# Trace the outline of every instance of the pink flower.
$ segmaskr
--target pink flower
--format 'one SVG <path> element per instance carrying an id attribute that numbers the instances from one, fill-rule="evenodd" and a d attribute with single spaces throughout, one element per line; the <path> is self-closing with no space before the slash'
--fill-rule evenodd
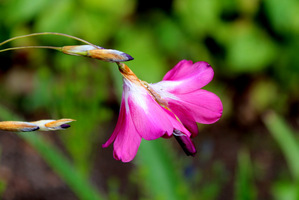
<path id="1" fill-rule="evenodd" d="M 212 79 L 214 74 L 213 70 L 209 64 L 205 62 L 200 62 L 194 63 L 191 61 L 182 60 L 175 67 L 166 74 L 162 81 L 154 84 L 149 84 L 138 79 L 134 73 L 123 63 L 118 63 L 119 69 L 123 76 L 123 92 L 119 118 L 115 129 L 112 135 L 102 147 L 108 147 L 114 140 L 114 158 L 125 162 L 129 162 L 135 157 L 142 138 L 146 140 L 153 140 L 162 137 L 168 138 L 174 135 L 183 148 L 187 155 L 194 155 L 196 150 L 190 138 L 198 135 L 198 130 L 196 122 L 206 124 L 210 124 L 215 122 L 221 118 L 223 106 L 218 96 L 201 88 L 209 83 Z"/>

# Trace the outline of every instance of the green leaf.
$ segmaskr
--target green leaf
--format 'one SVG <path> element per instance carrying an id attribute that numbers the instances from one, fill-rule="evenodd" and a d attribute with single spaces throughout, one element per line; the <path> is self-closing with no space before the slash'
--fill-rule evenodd
<path id="1" fill-rule="evenodd" d="M 4 193 L 7 186 L 5 179 L 4 180 L 1 176 L 0 179 L 0 196 L 1 198 L 3 193 Z M 0 148 L 0 158 L 2 154 L 2 151 Z"/>
<path id="2" fill-rule="evenodd" d="M 156 82 L 160 81 L 166 72 L 166 68 L 165 59 L 163 53 L 160 53 L 158 49 L 158 45 L 156 45 L 156 40 L 153 36 L 152 32 L 149 27 L 133 27 L 135 28 L 130 27 L 130 28 L 121 30 L 123 32 L 119 32 L 119 37 L 117 43 L 117 49 L 118 49 L 127 53 L 134 57 L 134 60 L 127 63 L 127 64 L 138 77 L 142 80 L 149 82 Z M 170 68 L 174 66 L 169 66 Z"/>
<path id="3" fill-rule="evenodd" d="M 6 8 L 2 10 L 7 13 L 5 13 L 5 17 L 3 19 L 8 26 L 12 27 L 16 26 L 17 23 L 25 23 L 29 21 L 33 18 L 40 12 L 46 8 L 50 1 L 46 0 L 37 0 L 33 1 L 19 0 L 14 0 L 10 1 L 7 1 Z"/>
<path id="4" fill-rule="evenodd" d="M 221 12 L 221 3 L 216 0 L 194 0 L 182 1 L 178 0 L 174 2 L 174 10 L 178 16 L 179 16 L 183 23 L 181 24 L 184 26 L 185 30 L 189 32 L 192 36 L 197 38 L 202 37 L 205 33 L 210 32 L 217 29 L 220 21 L 219 16 Z"/>
<path id="5" fill-rule="evenodd" d="M 256 190 L 254 186 L 253 180 L 252 167 L 250 160 L 249 153 L 244 150 L 240 152 L 239 151 L 238 160 L 238 167 L 237 174 L 235 182 L 236 192 L 236 200 L 247 200 L 256 199 Z"/>
<path id="6" fill-rule="evenodd" d="M 276 200 L 294 200 L 298 199 L 298 187 L 296 187 L 296 185 L 290 182 L 282 181 L 275 183 L 273 187 L 272 186 L 272 191 L 273 195 Z"/>
<path id="7" fill-rule="evenodd" d="M 250 26 L 244 26 L 236 24 L 237 25 L 227 27 L 230 34 L 230 40 L 227 41 L 227 49 L 228 63 L 231 71 L 240 73 L 249 72 L 254 72 L 261 71 L 271 63 L 275 57 L 277 52 L 275 44 L 270 40 L 268 36 L 258 29 Z"/>
<path id="8" fill-rule="evenodd" d="M 283 1 L 277 0 L 265 0 L 264 3 L 266 12 L 269 17 L 270 21 L 270 22 L 276 31 L 279 32 L 286 34 L 290 34 L 293 31 L 296 36 L 298 33 L 299 25 L 298 20 L 299 20 L 298 16 L 299 2 L 296 0 L 287 0 Z"/>
<path id="9" fill-rule="evenodd" d="M 295 136 L 295 134 L 292 130 L 281 117 L 280 117 L 273 112 L 267 114 L 264 118 L 264 122 L 269 131 L 276 141 L 280 147 L 284 155 L 288 165 L 290 169 L 290 171 L 295 181 L 299 181 L 299 145 Z"/>
<path id="10" fill-rule="evenodd" d="M 42 12 L 40 14 L 36 19 L 35 27 L 35 31 L 38 32 L 50 31 L 55 32 L 65 32 L 69 31 L 72 27 L 71 25 L 73 25 L 72 12 L 75 10 L 73 2 L 68 0 L 59 0 L 61 1 L 50 2 L 52 3 L 48 5 L 48 9 L 46 9 Z M 52 11 L 54 10 L 55 12 Z M 51 40 L 54 41 L 56 40 Z"/>

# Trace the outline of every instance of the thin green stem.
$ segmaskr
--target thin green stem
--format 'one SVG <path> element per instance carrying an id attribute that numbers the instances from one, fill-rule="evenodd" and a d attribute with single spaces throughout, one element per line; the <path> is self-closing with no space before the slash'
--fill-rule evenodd
<path id="1" fill-rule="evenodd" d="M 120 71 L 124 71 L 125 67 L 125 65 L 124 64 L 119 62 L 115 62 L 117 65 Z"/>
<path id="2" fill-rule="evenodd" d="M 77 37 L 66 34 L 53 32 L 44 32 L 40 33 L 35 33 L 19 36 L 14 37 L 4 41 L 0 43 L 0 47 L 1 46 L 9 42 L 14 40 L 23 38 L 28 37 L 42 35 L 57 35 L 66 37 L 74 39 L 87 44 L 90 45 L 95 46 L 93 47 L 98 48 L 97 46 L 87 41 Z"/>
<path id="3" fill-rule="evenodd" d="M 8 48 L 0 50 L 0 53 L 3 52 L 11 50 L 27 49 L 32 48 L 32 49 L 37 48 L 52 49 L 60 51 L 63 49 L 61 47 L 47 46 L 24 46 L 22 47 L 16 47 Z"/>

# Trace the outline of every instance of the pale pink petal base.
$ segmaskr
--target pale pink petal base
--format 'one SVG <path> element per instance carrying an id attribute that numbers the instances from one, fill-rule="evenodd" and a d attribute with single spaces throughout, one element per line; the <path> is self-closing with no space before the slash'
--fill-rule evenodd
<path id="1" fill-rule="evenodd" d="M 169 117 L 165 111 L 148 93 L 142 94 L 135 93 L 130 95 L 128 99 L 128 103 L 130 110 L 130 114 L 133 120 L 136 129 L 140 136 L 146 140 L 153 140 L 159 138 L 165 134 L 165 133 L 172 134 L 173 127 L 169 119 Z"/>

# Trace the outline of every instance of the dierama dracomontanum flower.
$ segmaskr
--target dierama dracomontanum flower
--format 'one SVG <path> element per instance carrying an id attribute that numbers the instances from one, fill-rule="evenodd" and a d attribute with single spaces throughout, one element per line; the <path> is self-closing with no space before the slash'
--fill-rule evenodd
<path id="1" fill-rule="evenodd" d="M 187 154 L 194 156 L 196 150 L 194 145 L 190 138 L 196 136 L 198 133 L 197 123 L 210 124 L 219 120 L 222 114 L 223 107 L 220 98 L 213 93 L 200 89 L 212 80 L 214 74 L 213 70 L 209 64 L 205 62 L 198 62 L 194 63 L 191 61 L 182 60 L 171 70 L 166 74 L 161 82 L 150 84 L 140 80 L 130 69 L 128 66 L 122 63 L 117 63 L 120 71 L 123 77 L 123 93 L 118 121 L 115 129 L 111 136 L 103 146 L 107 148 L 114 140 L 114 158 L 125 162 L 129 162 L 135 157 L 142 138 L 146 140 L 153 140 L 162 137 L 168 138 L 174 136 Z"/>

